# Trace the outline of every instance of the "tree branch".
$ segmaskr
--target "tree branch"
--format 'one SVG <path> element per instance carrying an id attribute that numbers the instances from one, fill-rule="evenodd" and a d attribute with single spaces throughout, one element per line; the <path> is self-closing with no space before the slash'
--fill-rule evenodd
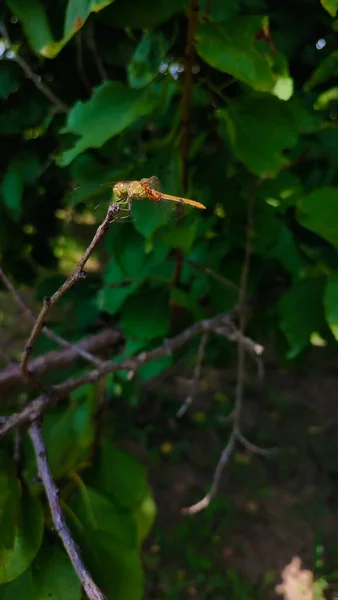
<path id="1" fill-rule="evenodd" d="M 34 449 L 38 469 L 38 473 L 46 493 L 54 527 L 61 539 L 65 549 L 80 580 L 87 597 L 91 600 L 106 600 L 105 596 L 97 586 L 93 580 L 82 560 L 79 549 L 74 540 L 69 529 L 62 511 L 60 501 L 60 493 L 53 479 L 50 467 L 48 462 L 46 448 L 42 435 L 41 427 L 39 423 L 33 422 L 29 429 L 29 433 Z"/>
<path id="2" fill-rule="evenodd" d="M 243 402 L 243 398 L 245 371 L 245 349 L 248 344 L 242 343 L 247 339 L 244 334 L 246 325 L 246 304 L 247 286 L 252 250 L 252 241 L 254 222 L 254 210 L 257 182 L 252 179 L 250 191 L 247 217 L 245 251 L 240 282 L 238 311 L 239 315 L 239 329 L 232 334 L 232 339 L 238 341 L 237 378 L 233 416 L 233 425 L 229 440 L 222 452 L 216 468 L 210 490 L 202 500 L 189 507 L 182 509 L 182 514 L 195 514 L 206 508 L 217 493 L 223 470 L 235 446 L 236 441 L 244 441 L 247 448 L 249 443 L 242 435 L 240 428 L 240 422 Z M 263 352 L 263 348 L 258 345 L 252 346 L 249 342 L 252 351 L 259 355 Z"/>
<path id="3" fill-rule="evenodd" d="M 52 402 L 56 402 L 84 384 L 97 382 L 102 377 L 121 370 L 136 371 L 141 365 L 171 354 L 195 336 L 204 333 L 215 333 L 223 336 L 232 341 L 234 326 L 231 322 L 230 314 L 222 314 L 209 319 L 203 320 L 194 324 L 175 337 L 165 341 L 162 345 L 151 350 L 142 352 L 134 357 L 114 362 L 107 361 L 99 368 L 69 379 L 62 383 L 51 387 L 47 394 L 41 395 L 26 406 L 20 411 L 0 420 L 0 437 L 11 430 L 33 421 L 44 413 L 47 408 Z M 238 337 L 237 342 L 246 346 L 251 353 L 255 344 L 250 340 L 249 346 L 246 337 Z"/>
<path id="4" fill-rule="evenodd" d="M 83 348 L 75 344 L 72 344 L 63 338 L 54 333 L 54 332 L 45 325 L 42 329 L 42 332 L 50 339 L 54 341 L 62 347 L 74 350 L 77 354 L 85 360 L 97 366 L 101 364 L 100 360 L 93 356 Z M 23 300 L 13 285 L 7 277 L 0 266 L 0 277 L 5 285 L 12 295 L 14 299 L 23 312 L 29 319 L 31 322 L 36 323 L 37 318 Z"/>
<path id="5" fill-rule="evenodd" d="M 109 226 L 115 219 L 119 211 L 119 206 L 116 202 L 109 205 L 106 216 L 97 229 L 93 238 L 77 265 L 74 271 L 70 276 L 51 297 L 45 297 L 43 306 L 39 314 L 35 324 L 29 337 L 26 346 L 22 359 L 21 366 L 23 375 L 26 380 L 30 380 L 37 387 L 43 391 L 47 391 L 38 378 L 34 377 L 28 367 L 29 357 L 32 353 L 34 344 L 38 336 L 45 325 L 45 320 L 52 307 L 60 298 L 66 292 L 78 281 L 85 278 L 86 274 L 83 268 L 92 252 L 100 240 L 106 232 Z"/>
<path id="6" fill-rule="evenodd" d="M 77 346 L 69 344 L 69 348 L 49 352 L 40 356 L 29 364 L 33 376 L 40 377 L 49 372 L 55 370 L 63 369 L 73 362 L 81 355 L 79 351 L 86 353 L 98 353 L 122 341 L 122 336 L 118 331 L 111 329 L 106 329 L 93 336 L 88 337 L 78 342 Z M 20 364 L 15 364 L 7 367 L 0 372 L 0 389 L 2 393 L 6 392 L 17 386 L 21 385 L 25 382 Z M 96 359 L 99 365 L 103 365 L 104 361 Z"/>

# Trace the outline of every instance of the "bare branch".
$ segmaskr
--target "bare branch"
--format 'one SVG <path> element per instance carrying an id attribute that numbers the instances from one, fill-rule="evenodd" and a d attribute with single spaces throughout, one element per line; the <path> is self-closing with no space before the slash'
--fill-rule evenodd
<path id="1" fill-rule="evenodd" d="M 98 353 L 116 344 L 122 340 L 122 336 L 118 331 L 111 329 L 105 329 L 95 335 L 82 339 L 76 346 L 69 345 L 68 349 L 52 351 L 42 355 L 30 363 L 30 370 L 34 376 L 40 377 L 51 371 L 66 368 L 80 356 L 79 350 L 85 353 Z M 20 364 L 15 364 L 7 367 L 0 372 L 0 389 L 2 393 L 22 384 L 25 382 Z M 101 360 L 96 360 L 101 366 L 105 363 Z"/>
<path id="2" fill-rule="evenodd" d="M 177 412 L 177 418 L 181 418 L 185 413 L 193 401 L 195 396 L 198 382 L 200 378 L 202 364 L 204 356 L 208 335 L 207 333 L 204 333 L 201 338 L 196 361 L 193 377 L 191 384 L 191 392 L 187 397 L 185 401 Z"/>
<path id="3" fill-rule="evenodd" d="M 97 229 L 93 238 L 77 265 L 74 271 L 70 276 L 51 297 L 44 298 L 44 304 L 28 339 L 22 359 L 21 367 L 24 378 L 30 381 L 43 391 L 46 391 L 45 387 L 41 384 L 40 380 L 33 376 L 28 367 L 29 356 L 32 354 L 34 344 L 45 324 L 45 320 L 52 307 L 60 298 L 66 292 L 78 281 L 85 278 L 86 274 L 83 268 L 92 252 L 100 240 L 106 232 L 109 226 L 115 219 L 119 211 L 119 206 L 116 202 L 109 205 L 106 216 Z"/>
<path id="4" fill-rule="evenodd" d="M 56 402 L 84 384 L 97 382 L 102 377 L 115 372 L 123 370 L 127 371 L 135 371 L 142 365 L 172 353 L 186 343 L 195 336 L 204 333 L 213 333 L 220 327 L 229 323 L 229 314 L 221 314 L 210 319 L 206 319 L 196 323 L 186 329 L 178 335 L 170 339 L 165 341 L 162 345 L 146 352 L 142 352 L 134 357 L 115 362 L 107 361 L 99 368 L 83 374 L 77 377 L 71 378 L 62 383 L 52 387 L 47 394 L 42 395 L 23 408 L 20 412 L 14 414 L 2 420 L 0 416 L 0 437 L 9 431 L 26 423 L 29 423 L 36 419 L 38 415 L 42 415 L 51 402 Z M 225 335 L 223 328 L 222 335 Z"/>
<path id="5" fill-rule="evenodd" d="M 233 425 L 229 440 L 226 446 L 223 450 L 214 474 L 210 490 L 206 496 L 199 502 L 189 507 L 182 509 L 182 514 L 194 514 L 206 508 L 217 493 L 223 470 L 235 446 L 236 441 L 239 439 L 247 441 L 242 435 L 240 429 L 240 423 L 243 401 L 243 396 L 245 372 L 245 355 L 246 347 L 259 356 L 263 351 L 263 347 L 254 343 L 250 339 L 245 337 L 244 333 L 246 325 L 246 304 L 247 286 L 252 248 L 252 243 L 254 211 L 257 183 L 252 179 L 249 200 L 247 220 L 245 252 L 241 276 L 241 281 L 239 293 L 239 304 L 238 308 L 239 318 L 239 330 L 235 330 L 227 337 L 238 342 L 237 381 L 236 386 Z M 217 333 L 222 334 L 223 330 L 225 334 L 228 330 L 221 326 L 216 329 Z M 229 325 L 234 327 L 231 322 Z"/>
<path id="6" fill-rule="evenodd" d="M 29 428 L 29 433 L 34 449 L 38 469 L 38 473 L 46 493 L 54 527 L 61 539 L 65 549 L 80 580 L 87 597 L 91 600 L 106 600 L 105 596 L 97 586 L 83 562 L 81 556 L 80 551 L 71 534 L 62 511 L 60 501 L 60 492 L 53 479 L 50 467 L 48 461 L 46 447 L 42 435 L 41 427 L 39 423 L 35 422 Z"/>
<path id="7" fill-rule="evenodd" d="M 212 483 L 210 490 L 202 500 L 191 506 L 181 510 L 182 514 L 195 514 L 206 508 L 217 493 L 223 470 L 225 465 L 228 461 L 231 454 L 234 448 L 236 440 L 236 432 L 234 427 L 229 439 L 228 443 L 222 452 L 218 463 L 216 467 Z"/>
<path id="8" fill-rule="evenodd" d="M 101 365 L 101 361 L 79 346 L 71 343 L 56 334 L 45 325 L 42 329 L 42 332 L 50 339 L 54 341 L 61 346 L 65 348 L 72 349 L 81 357 L 85 360 L 97 366 Z M 12 295 L 14 299 L 25 315 L 34 323 L 36 322 L 37 318 L 23 300 L 11 282 L 9 281 L 2 268 L 0 266 L 0 277 L 5 285 Z"/>

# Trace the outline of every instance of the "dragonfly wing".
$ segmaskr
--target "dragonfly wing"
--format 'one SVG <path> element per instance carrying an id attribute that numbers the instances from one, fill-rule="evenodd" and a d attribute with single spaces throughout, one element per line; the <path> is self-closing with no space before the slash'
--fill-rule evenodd
<path id="1" fill-rule="evenodd" d="M 159 180 L 157 176 L 152 176 L 149 178 L 145 178 L 141 179 L 141 183 L 143 183 L 156 190 L 156 191 L 160 191 L 161 187 L 160 181 Z"/>

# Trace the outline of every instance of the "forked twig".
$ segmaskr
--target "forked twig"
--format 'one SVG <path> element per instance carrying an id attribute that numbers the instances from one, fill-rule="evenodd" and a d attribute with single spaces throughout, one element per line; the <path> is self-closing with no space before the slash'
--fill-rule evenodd
<path id="1" fill-rule="evenodd" d="M 219 486 L 223 470 L 235 446 L 236 441 L 240 441 L 247 448 L 258 450 L 258 447 L 251 445 L 241 433 L 240 426 L 240 422 L 242 410 L 245 372 L 245 350 L 249 347 L 254 354 L 260 356 L 263 351 L 263 347 L 255 343 L 244 335 L 246 324 L 246 302 L 247 286 L 252 248 L 252 240 L 254 221 L 254 208 L 257 183 L 252 179 L 248 208 L 246 235 L 245 252 L 242 269 L 240 286 L 238 311 L 239 315 L 239 329 L 232 332 L 229 337 L 234 341 L 238 341 L 237 378 L 233 416 L 233 425 L 229 440 L 222 452 L 215 471 L 210 489 L 203 499 L 193 505 L 182 509 L 182 514 L 195 514 L 206 508 L 210 503 L 217 493 Z M 224 329 L 221 325 L 216 331 L 221 334 Z"/>
<path id="2" fill-rule="evenodd" d="M 56 334 L 45 325 L 42 329 L 42 332 L 50 339 L 54 341 L 61 346 L 68 349 L 73 349 L 76 354 L 85 360 L 97 366 L 101 365 L 101 361 L 81 347 L 71 343 Z M 0 277 L 4 284 L 12 295 L 17 304 L 22 310 L 25 315 L 35 324 L 37 317 L 25 303 L 13 285 L 9 280 L 0 266 Z"/>
<path id="3" fill-rule="evenodd" d="M 32 353 L 34 344 L 45 324 L 45 320 L 52 307 L 60 298 L 68 290 L 78 281 L 85 278 L 86 274 L 83 269 L 90 255 L 102 237 L 106 232 L 109 226 L 115 219 L 119 211 L 119 206 L 117 202 L 109 205 L 106 216 L 97 229 L 93 238 L 77 265 L 74 271 L 70 276 L 51 297 L 45 297 L 43 306 L 40 312 L 27 342 L 25 350 L 22 358 L 21 367 L 24 378 L 30 381 L 43 391 L 45 391 L 45 387 L 42 384 L 39 379 L 32 375 L 28 367 L 29 357 Z"/>
<path id="4" fill-rule="evenodd" d="M 81 557 L 80 551 L 72 536 L 65 519 L 60 502 L 60 492 L 54 481 L 48 461 L 46 447 L 43 438 L 40 423 L 36 421 L 31 424 L 28 431 L 33 445 L 38 469 L 38 474 L 45 490 L 51 514 L 52 519 L 55 529 L 62 541 L 63 545 L 80 580 L 87 597 L 91 600 L 107 600 L 105 596 L 94 582 Z"/>

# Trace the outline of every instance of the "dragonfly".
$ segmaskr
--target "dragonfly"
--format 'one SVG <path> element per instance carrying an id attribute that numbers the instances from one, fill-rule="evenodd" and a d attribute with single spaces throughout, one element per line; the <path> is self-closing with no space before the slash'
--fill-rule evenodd
<path id="1" fill-rule="evenodd" d="M 188 206 L 202 210 L 206 209 L 205 205 L 199 202 L 185 198 L 162 193 L 159 178 L 153 175 L 152 177 L 131 181 L 120 181 L 116 182 L 77 187 L 72 189 L 81 191 L 83 188 L 90 187 L 98 189 L 101 188 L 110 188 L 113 193 L 113 198 L 110 198 L 110 202 L 115 201 L 120 205 L 120 214 L 118 220 L 134 220 L 135 216 L 131 217 L 131 211 L 134 201 L 141 200 L 150 201 L 144 208 L 145 214 L 149 214 L 151 204 L 153 200 L 158 204 L 162 202 L 161 206 L 157 206 L 160 210 L 154 212 L 161 214 L 165 221 L 182 217 L 184 212 L 173 214 L 173 210 L 174 205 Z M 143 212 L 141 204 L 137 213 Z"/>
<path id="2" fill-rule="evenodd" d="M 133 181 L 119 182 L 113 186 L 113 193 L 118 198 L 120 206 L 123 206 L 122 210 L 130 212 L 133 201 L 144 199 L 153 200 L 157 202 L 165 201 L 172 202 L 183 205 L 187 205 L 202 210 L 206 209 L 205 205 L 196 201 L 168 194 L 161 192 L 161 187 L 159 179 L 155 176 L 151 176 L 151 177 Z"/>

